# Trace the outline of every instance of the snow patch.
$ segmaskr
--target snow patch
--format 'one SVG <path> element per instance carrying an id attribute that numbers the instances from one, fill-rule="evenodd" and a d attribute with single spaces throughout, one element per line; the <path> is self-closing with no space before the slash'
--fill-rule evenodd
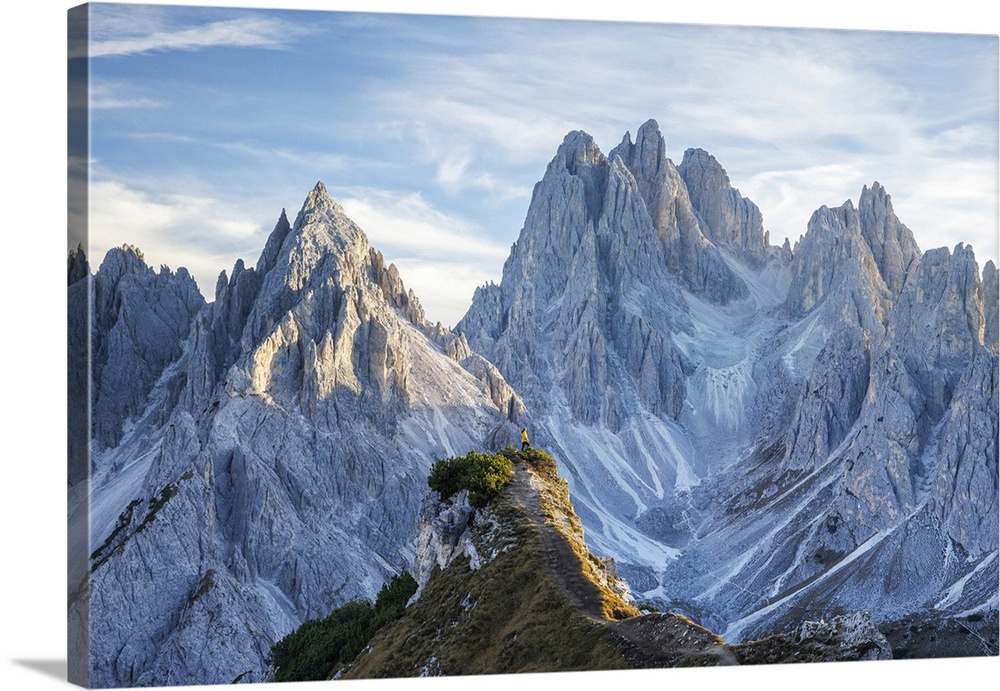
<path id="1" fill-rule="evenodd" d="M 991 566 L 997 562 L 998 552 L 994 551 L 985 558 L 970 572 L 965 576 L 959 580 L 949 588 L 944 597 L 935 604 L 935 609 L 946 609 L 960 599 L 964 591 L 965 586 L 970 580 L 977 576 L 987 567 Z"/>

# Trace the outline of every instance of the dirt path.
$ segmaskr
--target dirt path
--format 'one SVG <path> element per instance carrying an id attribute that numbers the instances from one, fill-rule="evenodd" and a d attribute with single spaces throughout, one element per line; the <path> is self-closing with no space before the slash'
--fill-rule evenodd
<path id="1" fill-rule="evenodd" d="M 509 485 L 510 498 L 524 508 L 525 515 L 541 537 L 550 572 L 564 592 L 586 617 L 606 625 L 622 641 L 625 657 L 638 667 L 708 666 L 738 664 L 734 656 L 714 633 L 678 615 L 657 613 L 633 617 L 619 621 L 609 620 L 604 614 L 603 597 L 600 588 L 585 575 L 581 558 L 563 531 L 574 533 L 560 500 L 546 495 L 546 504 L 552 507 L 552 516 L 546 516 L 540 504 L 542 493 L 551 494 L 551 490 L 521 461 L 514 464 L 514 476 Z"/>
<path id="2" fill-rule="evenodd" d="M 535 527 L 541 537 L 550 572 L 567 595 L 587 617 L 604 622 L 608 620 L 603 615 L 603 599 L 599 588 L 584 575 L 580 558 L 566 537 L 545 515 L 540 505 L 540 493 L 546 490 L 522 461 L 514 464 L 515 474 L 509 485 L 510 497 L 524 508 L 525 514 Z M 563 516 L 555 515 L 554 520 L 567 519 Z"/>

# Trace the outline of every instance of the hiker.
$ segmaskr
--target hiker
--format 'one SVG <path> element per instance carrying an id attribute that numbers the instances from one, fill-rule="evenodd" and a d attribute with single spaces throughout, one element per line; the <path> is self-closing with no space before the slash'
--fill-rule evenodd
<path id="1" fill-rule="evenodd" d="M 530 446 L 529 441 L 529 437 L 526 428 L 522 428 L 521 433 L 522 451 L 526 450 Z"/>

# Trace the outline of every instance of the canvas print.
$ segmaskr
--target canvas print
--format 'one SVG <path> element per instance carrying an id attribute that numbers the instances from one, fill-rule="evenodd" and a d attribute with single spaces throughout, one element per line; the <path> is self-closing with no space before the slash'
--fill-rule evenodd
<path id="1" fill-rule="evenodd" d="M 773 664 L 998 656 L 998 36 L 94 3 L 69 10 L 68 479 L 70 681 L 103 688 Z"/>

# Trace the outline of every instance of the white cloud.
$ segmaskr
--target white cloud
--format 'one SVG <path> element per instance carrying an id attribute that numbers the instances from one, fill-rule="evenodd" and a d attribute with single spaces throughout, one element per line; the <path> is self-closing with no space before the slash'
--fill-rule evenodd
<path id="1" fill-rule="evenodd" d="M 443 258 L 439 260 L 403 257 L 394 260 L 405 286 L 415 292 L 425 311 L 426 318 L 432 322 L 439 322 L 452 329 L 470 308 L 475 289 L 490 280 L 498 281 L 500 271 L 491 267 L 472 265 L 455 259 Z"/>
<path id="2" fill-rule="evenodd" d="M 216 280 L 221 271 L 231 269 L 237 258 L 244 258 L 249 265 L 258 255 L 267 236 L 258 219 L 249 218 L 242 210 L 209 197 L 177 194 L 157 195 L 138 190 L 115 180 L 91 181 L 89 188 L 89 214 L 90 259 L 95 270 L 109 249 L 126 243 L 140 248 L 150 266 L 168 265 L 173 271 L 183 266 L 193 275 L 206 299 L 212 299 Z"/>
<path id="3" fill-rule="evenodd" d="M 98 110 L 132 108 L 156 108 L 163 107 L 164 102 L 158 99 L 130 93 L 130 89 L 127 84 L 96 78 L 92 78 L 88 89 L 89 105 L 92 110 Z"/>
<path id="4" fill-rule="evenodd" d="M 857 201 L 862 188 L 866 181 L 863 162 L 841 162 L 797 169 L 767 171 L 738 182 L 739 191 L 760 207 L 764 218 L 764 227 L 770 234 L 770 243 L 781 245 L 786 236 L 793 245 L 806 230 L 810 216 L 821 206 L 836 207 L 848 200 Z"/>
<path id="5" fill-rule="evenodd" d="M 448 215 L 434 208 L 419 194 L 394 195 L 390 192 L 375 190 L 355 190 L 339 201 L 347 213 L 364 230 L 371 244 L 387 255 L 430 257 L 453 256 L 502 262 L 510 249 L 488 238 L 484 231 L 459 218 Z"/>
<path id="6" fill-rule="evenodd" d="M 399 196 L 381 190 L 355 190 L 352 195 L 339 200 L 346 212 L 364 231 L 371 245 L 380 251 L 388 261 L 397 265 L 406 288 L 413 289 L 421 302 L 429 319 L 453 326 L 467 311 L 475 288 L 491 280 L 498 281 L 510 247 L 489 239 L 483 230 L 462 219 L 450 216 L 434 208 L 418 193 Z"/>
<path id="7" fill-rule="evenodd" d="M 105 33 L 90 42 L 88 54 L 90 58 L 141 54 L 173 50 L 190 51 L 216 47 L 249 48 L 283 48 L 292 37 L 301 33 L 301 29 L 273 19 L 250 16 L 213 22 L 197 26 L 180 28 L 160 28 L 155 26 L 146 32 L 138 33 L 134 28 L 137 24 L 107 24 Z M 122 33 L 114 34 L 113 27 L 118 27 Z"/>

